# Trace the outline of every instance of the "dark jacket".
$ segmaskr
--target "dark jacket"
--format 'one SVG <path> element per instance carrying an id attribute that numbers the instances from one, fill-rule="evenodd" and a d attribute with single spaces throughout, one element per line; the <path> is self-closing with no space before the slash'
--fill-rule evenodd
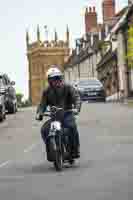
<path id="1" fill-rule="evenodd" d="M 46 111 L 47 106 L 56 106 L 61 107 L 65 110 L 72 109 L 73 107 L 79 110 L 80 110 L 80 105 L 81 105 L 79 93 L 71 86 L 66 84 L 64 84 L 63 87 L 59 88 L 53 88 L 49 86 L 45 91 L 44 89 L 42 96 L 41 101 L 37 109 L 37 113 L 41 114 Z"/>

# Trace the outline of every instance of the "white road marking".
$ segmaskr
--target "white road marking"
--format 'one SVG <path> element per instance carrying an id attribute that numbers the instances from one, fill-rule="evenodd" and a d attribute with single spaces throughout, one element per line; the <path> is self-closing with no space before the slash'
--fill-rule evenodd
<path id="1" fill-rule="evenodd" d="M 35 144 L 33 144 L 24 150 L 24 153 L 27 153 L 33 150 L 39 143 Z"/>
<path id="2" fill-rule="evenodd" d="M 5 162 L 4 162 L 0 164 L 0 168 L 1 168 L 11 163 L 13 161 L 10 160 Z"/>
<path id="3" fill-rule="evenodd" d="M 33 144 L 24 150 L 24 153 L 27 153 L 31 151 L 38 145 L 40 144 L 38 142 L 37 144 Z M 2 163 L 0 163 L 0 168 L 2 168 L 11 163 L 12 162 L 14 161 L 9 160 L 7 161 L 6 161 Z M 0 176 L 0 178 L 1 178 L 1 177 Z"/>
<path id="4" fill-rule="evenodd" d="M 9 180 L 12 179 L 10 180 L 15 179 L 13 180 L 17 179 L 15 180 L 20 179 L 24 179 L 26 177 L 22 176 L 0 176 L 0 181 L 2 179 L 3 180 L 7 180 L 5 179 Z"/>

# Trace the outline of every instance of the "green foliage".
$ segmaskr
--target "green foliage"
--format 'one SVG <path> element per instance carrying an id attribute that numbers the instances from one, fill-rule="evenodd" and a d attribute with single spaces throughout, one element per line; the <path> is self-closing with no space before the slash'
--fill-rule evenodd
<path id="1" fill-rule="evenodd" d="M 105 41 L 99 41 L 98 45 L 98 49 L 99 49 L 102 56 L 107 52 L 108 47 L 109 43 Z"/>
<path id="2" fill-rule="evenodd" d="M 28 100 L 23 101 L 21 105 L 21 107 L 29 107 L 33 105 L 31 103 L 30 100 L 26 99 Z"/>
<path id="3" fill-rule="evenodd" d="M 18 93 L 16 94 L 18 107 L 21 107 L 19 108 L 23 107 L 27 107 L 31 106 L 31 103 L 29 99 L 23 101 L 22 98 L 23 100 L 24 95 L 20 93 Z"/>
<path id="4" fill-rule="evenodd" d="M 127 48 L 127 56 L 129 67 L 132 67 L 133 69 L 133 26 L 132 24 L 129 28 L 128 33 Z"/>
<path id="5" fill-rule="evenodd" d="M 20 93 L 17 93 L 16 96 L 18 104 L 18 105 L 22 103 L 22 99 L 24 95 Z"/>

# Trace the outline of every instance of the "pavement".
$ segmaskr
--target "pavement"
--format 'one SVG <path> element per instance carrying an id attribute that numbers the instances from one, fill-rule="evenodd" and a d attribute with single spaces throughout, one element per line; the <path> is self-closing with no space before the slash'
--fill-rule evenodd
<path id="1" fill-rule="evenodd" d="M 81 146 L 81 158 L 77 161 L 73 167 L 66 165 L 61 173 L 56 172 L 51 163 L 46 161 L 45 149 L 39 133 L 42 122 L 38 122 L 34 120 L 35 116 L 35 108 L 30 108 L 21 110 L 15 115 L 8 115 L 7 120 L 3 123 L 0 124 L 0 200 L 20 200 L 24 199 L 29 200 L 49 200 L 53 199 L 74 200 L 133 200 L 133 110 L 126 106 L 123 106 L 117 103 L 114 104 L 110 103 L 87 103 L 82 105 L 82 109 L 80 115 L 77 119 L 78 126 L 80 134 Z"/>

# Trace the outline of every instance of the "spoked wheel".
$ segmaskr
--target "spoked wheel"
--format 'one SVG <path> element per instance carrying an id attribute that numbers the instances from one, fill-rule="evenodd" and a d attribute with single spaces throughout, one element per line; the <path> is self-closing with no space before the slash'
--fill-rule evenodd
<path id="1" fill-rule="evenodd" d="M 57 172 L 58 171 L 62 171 L 63 165 L 63 158 L 61 152 L 57 151 L 56 154 L 56 160 L 54 162 L 54 166 Z"/>

